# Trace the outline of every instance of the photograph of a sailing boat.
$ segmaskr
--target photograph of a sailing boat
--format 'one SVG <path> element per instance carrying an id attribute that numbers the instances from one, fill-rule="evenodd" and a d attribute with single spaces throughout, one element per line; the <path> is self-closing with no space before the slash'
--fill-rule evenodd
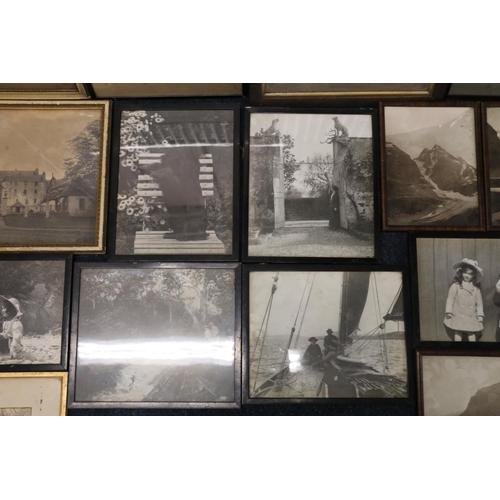
<path id="1" fill-rule="evenodd" d="M 500 342 L 500 240 L 491 238 L 491 234 L 485 233 L 471 237 L 470 233 L 446 235 L 439 233 L 439 237 L 431 237 L 431 233 L 417 233 L 413 238 L 411 247 L 414 255 L 413 264 L 413 315 L 415 323 L 414 330 L 421 341 L 444 342 Z"/>
<path id="2" fill-rule="evenodd" d="M 484 224 L 482 172 L 479 139 L 480 135 L 479 104 L 410 103 L 403 106 L 389 105 L 382 106 L 381 148 L 382 152 L 383 223 L 384 229 L 399 230 L 428 229 L 480 230 Z"/>
<path id="3" fill-rule="evenodd" d="M 485 170 L 487 209 L 487 221 L 488 229 L 500 229 L 500 103 L 489 103 L 482 105 L 483 133 L 483 149 Z"/>
<path id="4" fill-rule="evenodd" d="M 500 353 L 492 351 L 454 351 L 445 354 L 441 351 L 429 350 L 419 350 L 417 355 L 419 415 L 428 416 L 500 416 Z"/>
<path id="5" fill-rule="evenodd" d="M 376 111 L 316 110 L 293 111 L 250 109 L 247 115 L 248 138 L 247 145 L 247 228 L 244 249 L 244 260 L 257 261 L 263 258 L 279 261 L 301 258 L 314 258 L 335 259 L 355 258 L 373 262 L 377 256 L 378 236 L 374 222 L 378 214 L 375 199 L 375 177 L 373 141 Z"/>
<path id="6" fill-rule="evenodd" d="M 240 355 L 239 268 L 237 264 L 121 263 L 77 263 L 75 273 L 69 403 L 72 407 L 81 408 L 98 407 L 133 407 L 137 408 L 166 407 L 172 408 L 213 407 L 236 408 L 240 403 Z"/>
<path id="7" fill-rule="evenodd" d="M 408 398 L 408 381 L 403 274 L 402 270 L 369 270 L 357 268 L 341 271 L 310 266 L 301 270 L 291 270 L 275 265 L 272 270 L 261 271 L 256 267 L 245 266 L 245 278 L 248 282 L 248 331 L 246 336 L 245 401 L 251 403 L 267 400 L 317 401 L 333 399 L 363 400 L 369 398 Z"/>

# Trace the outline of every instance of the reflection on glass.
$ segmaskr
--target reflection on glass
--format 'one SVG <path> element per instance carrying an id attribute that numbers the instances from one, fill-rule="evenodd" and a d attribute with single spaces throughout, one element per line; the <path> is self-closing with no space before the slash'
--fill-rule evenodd
<path id="1" fill-rule="evenodd" d="M 82 274 L 78 338 L 76 387 L 76 401 L 155 401 L 159 402 L 180 401 L 234 401 L 234 334 L 235 330 L 234 269 L 109 269 L 83 269 Z"/>

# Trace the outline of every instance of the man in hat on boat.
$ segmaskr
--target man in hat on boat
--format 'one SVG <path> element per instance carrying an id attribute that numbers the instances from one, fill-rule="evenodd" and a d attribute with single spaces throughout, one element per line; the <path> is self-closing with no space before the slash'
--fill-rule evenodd
<path id="1" fill-rule="evenodd" d="M 20 303 L 17 299 L 13 298 L 8 299 L 0 295 L 0 313 L 4 319 L 3 326 L 3 330 L 0 334 L 9 341 L 9 355 L 10 359 L 20 359 L 22 356 L 23 345 L 22 344 L 22 340 L 24 333 L 24 329 L 21 320 L 22 314 L 20 310 Z"/>
<path id="2" fill-rule="evenodd" d="M 301 365 L 310 366 L 315 370 L 321 370 L 323 367 L 323 361 L 322 352 L 320 346 L 317 344 L 318 340 L 315 336 L 308 339 L 310 343 L 305 352 L 301 361 Z"/>
<path id="3" fill-rule="evenodd" d="M 327 335 L 324 339 L 324 346 L 325 358 L 330 353 L 334 353 L 331 355 L 337 355 L 338 353 L 339 342 L 337 338 L 334 334 L 333 330 L 329 328 L 329 329 L 326 330 Z"/>

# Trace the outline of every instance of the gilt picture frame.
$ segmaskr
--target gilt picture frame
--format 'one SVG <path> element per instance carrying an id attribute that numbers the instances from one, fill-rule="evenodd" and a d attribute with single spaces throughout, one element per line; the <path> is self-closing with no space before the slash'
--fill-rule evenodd
<path id="1" fill-rule="evenodd" d="M 409 299 L 409 281 L 406 269 L 397 266 L 339 265 L 243 264 L 243 404 L 311 403 L 318 404 L 363 404 L 376 402 L 386 404 L 410 404 L 414 395 L 413 377 L 414 369 L 410 356 L 411 348 L 411 311 Z M 382 298 L 379 306 L 385 310 L 383 322 L 379 322 L 373 300 L 376 293 Z M 381 363 L 379 342 L 389 344 L 385 368 Z M 387 334 L 382 332 L 387 323 Z M 345 333 L 352 327 L 350 334 Z"/>
<path id="2" fill-rule="evenodd" d="M 382 222 L 384 230 L 399 231 L 437 231 L 441 230 L 456 231 L 483 231 L 485 227 L 484 200 L 484 180 L 482 159 L 481 130 L 479 103 L 468 103 L 458 101 L 441 103 L 429 102 L 380 103 L 382 178 Z"/>
<path id="3" fill-rule="evenodd" d="M 282 105 L 329 105 L 341 103 L 350 103 L 354 104 L 362 102 L 376 103 L 382 100 L 394 100 L 406 98 L 416 100 L 426 100 L 441 99 L 446 92 L 449 84 L 435 83 L 255 83 L 250 85 L 250 97 L 252 105 L 269 105 L 273 106 Z"/>
<path id="4" fill-rule="evenodd" d="M 107 179 L 110 115 L 110 101 L 1 101 L 0 106 L 0 146 L 5 152 L 0 159 L 1 191 L 1 203 L 0 252 L 51 252 L 104 253 L 107 200 Z"/>
<path id="5" fill-rule="evenodd" d="M 81 262 L 75 263 L 73 295 L 68 408 L 238 408 L 241 403 L 241 357 L 240 266 L 226 263 Z"/>
<path id="6" fill-rule="evenodd" d="M 66 372 L 35 372 L 31 373 L 0 373 L 0 416 L 66 416 L 67 408 L 67 394 L 68 380 Z"/>
<path id="7" fill-rule="evenodd" d="M 40 100 L 57 99 L 88 99 L 90 95 L 87 84 L 79 83 L 0 83 L 0 99 Z"/>

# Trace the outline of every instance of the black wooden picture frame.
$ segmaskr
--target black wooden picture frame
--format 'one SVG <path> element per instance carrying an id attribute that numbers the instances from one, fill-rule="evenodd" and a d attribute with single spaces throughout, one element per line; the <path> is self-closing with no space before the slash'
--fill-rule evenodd
<path id="1" fill-rule="evenodd" d="M 377 108 L 366 106 L 368 107 L 304 108 L 265 108 L 251 107 L 245 109 L 244 166 L 243 197 L 242 234 L 242 262 L 257 262 L 280 263 L 292 262 L 299 263 L 315 262 L 334 263 L 380 263 L 381 253 L 380 216 L 380 205 L 379 144 L 377 139 L 379 133 L 378 112 Z M 343 115 L 363 115 L 371 117 L 372 125 L 373 179 L 373 257 L 355 257 L 351 256 L 341 257 L 320 257 L 312 255 L 304 257 L 294 256 L 272 256 L 267 255 L 255 256 L 249 255 L 250 205 L 250 125 L 251 117 L 256 114 L 288 114 L 299 115 L 303 114 L 322 115 L 338 114 Z M 343 233 L 348 231 L 342 229 Z"/>
<path id="2" fill-rule="evenodd" d="M 491 152 L 492 140 L 498 140 L 498 138 L 490 136 L 490 131 L 487 117 L 488 109 L 491 108 L 500 108 L 500 102 L 481 102 L 482 133 L 484 176 L 486 212 L 486 225 L 488 231 L 500 231 L 500 223 L 494 224 L 493 217 L 493 208 L 492 203 L 493 195 L 492 190 L 496 190 L 500 187 L 500 179 L 491 175 L 492 157 Z M 500 197 L 500 192 L 496 191 L 495 198 Z M 500 162 L 500 157 L 496 160 Z M 494 128 L 492 132 L 496 132 Z"/>
<path id="3" fill-rule="evenodd" d="M 125 261 L 129 260 L 140 261 L 156 260 L 177 262 L 182 261 L 229 262 L 238 261 L 240 254 L 240 162 L 241 158 L 240 145 L 240 100 L 220 103 L 214 102 L 173 102 L 162 99 L 118 99 L 114 104 L 112 126 L 112 141 L 110 179 L 110 195 L 108 233 L 108 254 L 112 260 Z M 233 180 L 232 233 L 232 242 L 231 253 L 209 254 L 172 254 L 158 253 L 142 254 L 138 253 L 118 254 L 116 241 L 117 233 L 118 204 L 120 164 L 120 140 L 121 116 L 124 111 L 143 111 L 218 111 L 231 111 L 233 115 L 233 163 L 232 168 Z"/>
<path id="4" fill-rule="evenodd" d="M 63 302 L 61 328 L 61 353 L 59 361 L 53 364 L 40 363 L 22 364 L 0 365 L 0 373 L 5 372 L 9 373 L 16 372 L 53 372 L 66 371 L 68 367 L 69 333 L 71 304 L 72 274 L 73 256 L 69 254 L 65 255 L 57 254 L 2 254 L 0 257 L 0 262 L 8 262 L 59 261 L 64 262 L 64 277 Z"/>
<path id="5" fill-rule="evenodd" d="M 381 165 L 382 209 L 382 229 L 388 231 L 472 231 L 477 232 L 484 231 L 486 226 L 484 204 L 484 178 L 481 130 L 480 103 L 476 102 L 451 101 L 439 102 L 409 102 L 399 101 L 388 103 L 380 103 L 380 143 Z M 440 224 L 442 225 L 396 224 L 389 224 L 389 217 L 388 201 L 392 195 L 389 192 L 387 179 L 388 175 L 387 162 L 386 131 L 385 108 L 397 108 L 395 107 L 424 108 L 442 108 L 455 107 L 472 108 L 474 115 L 474 137 L 476 165 L 478 207 L 479 224 L 475 225 L 467 226 Z"/>
<path id="6" fill-rule="evenodd" d="M 114 409 L 118 408 L 139 409 L 180 409 L 235 409 L 241 407 L 241 266 L 237 263 L 198 263 L 148 262 L 75 262 L 74 267 L 73 302 L 71 324 L 71 340 L 68 394 L 68 408 L 95 408 Z M 199 269 L 207 269 L 234 270 L 234 387 L 234 401 L 229 401 L 126 401 L 76 401 L 76 380 L 78 376 L 77 356 L 78 352 L 78 335 L 80 311 L 80 302 L 82 298 L 80 291 L 81 285 L 81 270 L 96 270 L 104 269 L 121 270 L 135 269 L 146 270 L 162 269 L 166 270 Z"/>
<path id="7" fill-rule="evenodd" d="M 244 404 L 262 404 L 266 405 L 279 404 L 324 404 L 361 405 L 370 404 L 409 405 L 413 404 L 415 396 L 415 374 L 412 341 L 413 336 L 411 331 L 412 321 L 411 317 L 410 282 L 408 268 L 401 266 L 361 265 L 345 265 L 281 264 L 244 264 L 242 270 L 243 299 L 242 304 L 242 333 L 243 337 L 242 350 L 242 388 Z M 317 273 L 326 272 L 399 272 L 402 276 L 402 286 L 401 291 L 403 295 L 405 356 L 407 380 L 406 389 L 406 397 L 313 397 L 282 398 L 272 397 L 251 397 L 250 390 L 251 351 L 250 346 L 250 276 L 251 272 L 284 273 L 288 271 Z M 284 344 L 284 353 L 288 348 Z M 266 325 L 263 320 L 262 325 Z"/>
<path id="8" fill-rule="evenodd" d="M 423 357 L 441 357 L 478 358 L 486 360 L 500 357 L 500 350 L 488 350 L 464 349 L 464 346 L 456 347 L 449 346 L 446 348 L 439 348 L 421 347 L 415 351 L 415 356 L 417 372 L 417 403 L 418 415 L 425 416 L 424 376 Z M 487 393 L 478 399 L 480 391 L 474 392 L 485 383 L 477 385 L 470 393 L 472 397 L 466 407 L 461 406 L 465 411 L 465 415 L 474 416 L 499 416 L 497 399 L 492 395 L 494 397 L 488 397 Z M 446 397 L 451 396 L 453 398 L 462 391 L 469 388 L 464 387 L 463 380 L 464 373 L 461 374 L 461 379 L 454 386 L 450 386 L 456 373 L 448 366 L 446 370 L 438 376 L 442 384 L 448 378 L 448 386 L 446 392 Z M 500 359 L 499 361 L 496 374 L 496 379 L 500 379 Z M 488 373 L 489 378 L 493 376 L 492 371 L 485 367 L 483 367 Z M 439 397 L 434 400 L 434 405 L 440 402 Z M 441 416 L 452 416 L 452 415 L 440 413 Z M 486 408 L 487 412 L 480 411 Z M 473 406 L 469 409 L 472 402 Z"/>
<path id="9" fill-rule="evenodd" d="M 411 278 L 414 343 L 414 347 L 421 349 L 447 349 L 451 347 L 474 350 L 483 349 L 498 349 L 500 343 L 490 340 L 481 340 L 473 342 L 455 342 L 451 340 L 428 340 L 422 339 L 421 331 L 423 327 L 420 317 L 421 311 L 419 293 L 419 279 L 418 262 L 417 239 L 439 240 L 444 244 L 454 240 L 463 240 L 467 247 L 475 246 L 475 241 L 485 241 L 498 242 L 500 252 L 500 241 L 494 233 L 483 233 L 455 232 L 451 233 L 445 232 L 411 232 L 409 238 Z M 435 268 L 441 273 L 434 279 L 448 291 L 453 279 L 450 269 L 461 259 L 453 259 L 444 247 L 442 251 L 436 250 L 439 255 L 446 255 L 446 266 L 436 265 Z M 479 255 L 486 255 L 491 253 L 485 248 L 481 248 L 462 255 L 462 258 L 471 258 L 475 260 L 476 251 Z M 491 309 L 491 289 L 486 296 L 483 288 L 482 297 L 485 308 Z M 498 323 L 498 313 L 492 320 L 485 318 L 485 324 L 489 328 L 494 326 L 495 322 Z M 446 312 L 444 307 L 446 296 L 441 296 L 439 300 L 442 305 L 442 321 Z M 490 273 L 491 279 L 497 280 L 500 272 L 500 264 L 497 273 Z M 485 264 L 479 259 L 478 264 L 486 273 Z M 439 321 L 437 310 L 431 321 Z M 434 295 L 435 292 L 431 293 L 424 291 L 425 296 Z M 494 253 L 490 254 L 488 261 L 492 261 Z M 426 275 L 432 271 L 425 270 Z"/>

